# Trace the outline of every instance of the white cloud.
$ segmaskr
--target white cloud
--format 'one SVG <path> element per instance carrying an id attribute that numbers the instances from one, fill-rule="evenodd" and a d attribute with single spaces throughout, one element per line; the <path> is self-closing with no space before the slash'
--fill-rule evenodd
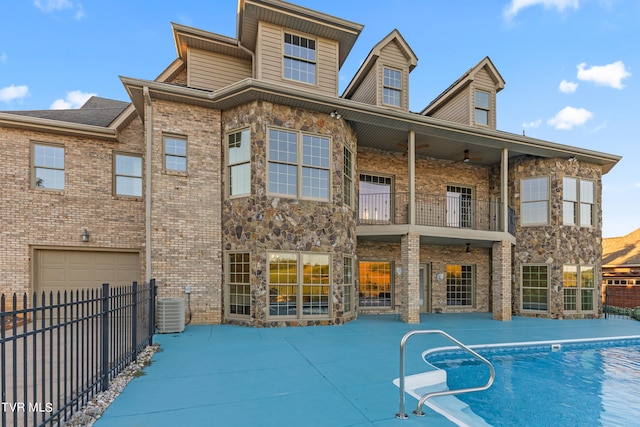
<path id="1" fill-rule="evenodd" d="M 522 124 L 523 128 L 527 129 L 530 128 L 537 128 L 541 125 L 542 121 L 542 119 L 539 119 L 534 121 L 528 122 L 526 122 Z"/>
<path id="2" fill-rule="evenodd" d="M 28 86 L 24 85 L 19 86 L 11 85 L 11 86 L 0 88 L 0 101 L 8 103 L 12 101 L 12 100 L 25 98 L 29 93 Z"/>
<path id="3" fill-rule="evenodd" d="M 630 72 L 626 68 L 622 61 L 618 61 L 616 62 L 602 66 L 592 66 L 588 69 L 586 63 L 582 63 L 577 66 L 578 70 L 577 76 L 578 80 L 589 81 L 601 86 L 608 86 L 616 89 L 620 89 L 624 88 L 622 80 L 631 76 Z"/>
<path id="4" fill-rule="evenodd" d="M 5 52 L 1 52 L 3 53 L 0 53 L 0 63 L 2 63 L 3 64 L 7 62 L 8 57 L 6 53 Z"/>
<path id="5" fill-rule="evenodd" d="M 593 113 L 583 108 L 576 108 L 568 106 L 557 113 L 555 117 L 547 121 L 548 124 L 559 130 L 570 130 L 575 126 L 581 126 L 593 117 Z"/>
<path id="6" fill-rule="evenodd" d="M 577 90 L 578 84 L 574 82 L 570 82 L 565 80 L 562 80 L 559 86 L 559 90 L 564 93 L 573 93 Z"/>
<path id="7" fill-rule="evenodd" d="M 68 9 L 73 8 L 73 3 L 68 0 L 35 0 L 34 4 L 37 8 L 46 13 L 52 12 L 56 10 Z"/>
<path id="8" fill-rule="evenodd" d="M 541 5 L 547 9 L 554 8 L 561 12 L 568 8 L 579 9 L 579 0 L 511 0 L 504 10 L 504 14 L 505 19 L 509 20 L 515 17 L 521 10 L 532 6 Z"/>
<path id="9" fill-rule="evenodd" d="M 73 109 L 81 107 L 91 96 L 97 95 L 93 93 L 85 93 L 78 90 L 73 91 L 67 92 L 65 99 L 59 99 L 55 101 L 51 104 L 50 109 L 56 110 L 63 109 Z"/>
<path id="10" fill-rule="evenodd" d="M 34 5 L 44 13 L 51 13 L 57 11 L 66 10 L 70 10 L 74 11 L 74 18 L 77 20 L 81 20 L 86 16 L 83 8 L 82 4 L 74 2 L 70 0 L 35 0 Z"/>

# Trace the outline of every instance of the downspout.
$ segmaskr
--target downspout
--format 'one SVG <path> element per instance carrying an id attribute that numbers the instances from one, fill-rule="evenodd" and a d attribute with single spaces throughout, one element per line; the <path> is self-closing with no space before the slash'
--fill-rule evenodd
<path id="1" fill-rule="evenodd" d="M 242 44 L 238 38 L 237 43 L 238 47 L 249 54 L 251 56 L 252 68 L 252 78 L 257 78 L 256 75 L 256 65 L 255 56 L 254 52 L 253 52 L 244 46 Z"/>
<path id="2" fill-rule="evenodd" d="M 146 247 L 145 254 L 145 281 L 148 282 L 152 279 L 151 260 L 152 245 L 151 232 L 151 213 L 152 201 L 151 192 L 152 188 L 151 184 L 152 180 L 152 151 L 153 129 L 153 123 L 152 104 L 148 87 L 144 85 L 143 92 L 146 106 L 145 111 L 145 118 L 146 154 L 145 169 L 146 173 L 145 190 L 145 243 Z"/>

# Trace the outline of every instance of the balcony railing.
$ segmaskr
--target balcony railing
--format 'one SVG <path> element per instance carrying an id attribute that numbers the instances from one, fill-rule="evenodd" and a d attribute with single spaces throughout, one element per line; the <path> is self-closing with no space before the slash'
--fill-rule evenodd
<path id="1" fill-rule="evenodd" d="M 415 197 L 415 224 L 419 225 L 439 227 L 462 228 L 486 231 L 501 231 L 503 227 L 502 208 L 502 203 L 498 202 L 477 200 L 462 194 L 440 196 L 418 193 Z M 376 225 L 409 224 L 409 193 L 381 193 L 379 194 L 359 194 L 359 225 Z M 514 234 L 513 210 L 509 208 L 508 229 L 510 233 Z"/>

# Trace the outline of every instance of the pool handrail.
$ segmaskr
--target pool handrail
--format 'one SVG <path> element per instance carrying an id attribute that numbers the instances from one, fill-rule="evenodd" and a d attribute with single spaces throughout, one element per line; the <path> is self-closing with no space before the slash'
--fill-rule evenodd
<path id="1" fill-rule="evenodd" d="M 416 408 L 413 412 L 415 416 L 425 416 L 424 412 L 422 411 L 422 407 L 429 398 L 440 396 L 453 395 L 486 390 L 493 384 L 495 377 L 495 370 L 492 364 L 485 358 L 464 344 L 442 330 L 416 330 L 405 333 L 400 343 L 400 368 L 399 383 L 400 395 L 399 412 L 395 414 L 397 419 L 408 419 L 408 415 L 405 412 L 405 348 L 407 340 L 413 335 L 424 334 L 438 334 L 443 336 L 453 342 L 461 348 L 475 357 L 484 363 L 489 367 L 490 375 L 489 379 L 485 385 L 477 387 L 465 388 L 450 390 L 437 391 L 424 394 L 420 399 Z"/>

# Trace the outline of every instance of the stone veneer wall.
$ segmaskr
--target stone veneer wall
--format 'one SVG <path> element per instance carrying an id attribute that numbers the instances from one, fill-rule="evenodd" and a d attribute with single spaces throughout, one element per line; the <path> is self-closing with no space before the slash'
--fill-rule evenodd
<path id="1" fill-rule="evenodd" d="M 193 323 L 218 324 L 222 318 L 222 247 L 220 214 L 221 210 L 221 163 L 222 159 L 220 111 L 199 107 L 153 100 L 152 183 L 152 206 L 151 223 L 152 245 L 152 275 L 157 279 L 158 297 L 189 297 Z M 187 138 L 187 172 L 164 171 L 163 152 L 163 134 L 179 135 Z M 190 297 L 185 294 L 187 284 L 191 289 Z"/>
<path id="2" fill-rule="evenodd" d="M 351 148 L 355 158 L 355 135 L 344 120 L 332 118 L 328 115 L 260 101 L 256 101 L 222 112 L 223 139 L 229 133 L 250 128 L 251 138 L 251 195 L 246 197 L 226 198 L 222 208 L 223 247 L 225 251 L 248 251 L 251 255 L 251 316 L 247 318 L 226 316 L 225 321 L 229 323 L 250 325 L 258 327 L 327 324 L 340 324 L 355 317 L 356 309 L 347 319 L 343 312 L 343 256 L 354 254 L 356 245 L 355 222 L 355 209 L 343 205 L 343 150 L 345 145 Z M 323 135 L 331 138 L 331 193 L 329 202 L 321 202 L 269 196 L 267 190 L 267 134 L 271 127 Z M 313 320 L 282 320 L 268 317 L 267 255 L 269 251 L 315 252 L 331 254 L 331 301 L 332 311 L 328 318 Z M 223 186 L 228 186 L 228 177 L 225 172 Z"/>
<path id="3" fill-rule="evenodd" d="M 123 249 L 140 251 L 140 272 L 144 278 L 144 202 L 140 199 L 115 197 L 112 190 L 113 151 L 144 154 L 142 123 L 138 117 L 120 133 L 120 141 L 114 142 L 93 138 L 55 134 L 8 128 L 0 128 L 0 148 L 3 154 L 3 160 L 0 164 L 0 176 L 3 186 L 0 196 L 0 221 L 2 228 L 0 235 L 0 262 L 2 273 L 0 277 L 0 292 L 7 294 L 33 291 L 32 263 L 32 248 L 70 249 L 79 250 Z M 65 190 L 61 191 L 31 188 L 31 142 L 61 145 L 65 150 Z M 81 235 L 85 227 L 90 233 L 90 242 L 82 242 Z M 86 285 L 100 287 L 101 282 Z"/>
<path id="4" fill-rule="evenodd" d="M 465 253 L 466 246 L 443 246 L 421 245 L 419 259 L 421 264 L 427 264 L 431 266 L 431 312 L 451 313 L 456 312 L 488 312 L 490 308 L 491 287 L 490 264 L 490 250 L 482 248 L 473 248 L 470 254 Z M 360 312 L 375 313 L 402 313 L 403 281 L 402 256 L 401 243 L 384 243 L 359 240 L 357 250 L 359 261 L 392 261 L 393 279 L 393 307 L 389 309 L 361 308 Z M 446 273 L 446 264 L 461 265 L 473 265 L 475 269 L 475 305 L 471 308 L 448 307 L 446 303 L 446 276 L 441 280 L 437 280 L 438 273 Z"/>
<path id="5" fill-rule="evenodd" d="M 601 316 L 602 310 L 601 292 L 602 234 L 602 202 L 601 198 L 602 188 L 602 171 L 599 166 L 581 162 L 572 163 L 560 158 L 547 159 L 532 157 L 522 157 L 510 160 L 509 174 L 511 205 L 515 211 L 516 235 L 517 243 L 514 249 L 513 264 L 514 283 L 513 288 L 513 309 L 516 314 L 529 316 L 559 318 L 589 318 Z M 594 297 L 597 301 L 596 314 L 565 314 L 563 307 L 563 268 L 564 264 L 594 265 L 595 269 L 595 284 Z M 563 180 L 565 176 L 587 179 L 595 181 L 596 201 L 595 227 L 563 226 Z M 520 180 L 524 177 L 548 176 L 550 185 L 549 199 L 550 221 L 548 226 L 520 226 Z M 530 312 L 521 310 L 521 267 L 525 264 L 545 264 L 549 266 L 550 273 L 549 312 Z"/>

